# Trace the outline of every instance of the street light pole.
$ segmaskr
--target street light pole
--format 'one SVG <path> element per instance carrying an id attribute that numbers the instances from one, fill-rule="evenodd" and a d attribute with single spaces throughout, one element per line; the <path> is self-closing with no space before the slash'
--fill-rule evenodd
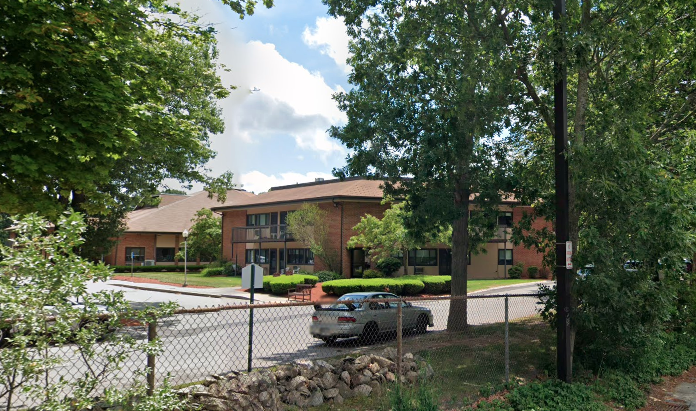
<path id="1" fill-rule="evenodd" d="M 185 271 L 183 287 L 187 287 L 187 238 L 189 234 L 187 230 L 185 230 L 184 229 L 183 236 L 185 240 L 185 255 L 184 267 Z"/>

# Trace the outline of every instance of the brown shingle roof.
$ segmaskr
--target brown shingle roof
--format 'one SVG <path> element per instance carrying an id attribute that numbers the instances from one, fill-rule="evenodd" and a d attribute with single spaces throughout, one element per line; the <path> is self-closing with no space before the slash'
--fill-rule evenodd
<path id="1" fill-rule="evenodd" d="M 383 197 L 382 180 L 368 180 L 361 178 L 353 178 L 342 181 L 338 179 L 279 187 L 274 187 L 268 192 L 243 199 L 230 206 L 226 205 L 212 207 L 213 211 L 219 211 L 275 204 L 327 200 L 360 199 L 380 201 Z"/>
<path id="2" fill-rule="evenodd" d="M 212 199 L 208 198 L 208 193 L 203 191 L 187 196 L 182 196 L 183 198 L 174 202 L 154 208 L 148 208 L 134 211 L 128 214 L 127 219 L 127 232 L 181 233 L 186 229 L 190 229 L 192 223 L 191 219 L 195 216 L 196 212 L 203 208 L 210 208 L 216 206 L 228 206 L 255 196 L 253 193 L 239 190 L 228 190 L 226 202 L 222 204 L 218 202 L 216 198 Z"/>

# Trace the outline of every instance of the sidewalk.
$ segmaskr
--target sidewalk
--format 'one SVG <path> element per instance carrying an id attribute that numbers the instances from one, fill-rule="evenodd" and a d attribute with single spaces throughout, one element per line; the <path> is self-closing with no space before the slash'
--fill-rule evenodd
<path id="1" fill-rule="evenodd" d="M 194 288 L 175 285 L 147 283 L 142 283 L 119 280 L 107 280 L 107 284 L 120 287 L 142 290 L 184 295 L 214 298 L 226 298 L 250 301 L 250 294 L 246 291 L 240 288 L 233 287 L 217 288 Z M 255 294 L 255 301 L 263 303 L 276 303 L 287 302 L 287 298 L 274 296 L 266 294 Z"/>

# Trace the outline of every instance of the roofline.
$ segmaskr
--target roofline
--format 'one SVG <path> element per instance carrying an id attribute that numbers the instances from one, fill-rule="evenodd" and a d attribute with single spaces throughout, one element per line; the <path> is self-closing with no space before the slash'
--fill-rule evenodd
<path id="1" fill-rule="evenodd" d="M 278 206 L 298 204 L 309 203 L 332 202 L 349 200 L 359 202 L 357 201 L 379 202 L 383 201 L 384 197 L 348 196 L 327 196 L 323 197 L 286 201 L 279 201 L 241 205 L 236 205 L 216 207 L 209 208 L 213 211 L 219 212 L 267 207 L 272 206 Z"/>
<path id="2" fill-rule="evenodd" d="M 350 181 L 363 180 L 367 180 L 378 181 L 376 180 L 384 181 L 383 179 L 373 178 L 368 178 L 361 176 L 351 177 L 340 178 L 325 180 L 316 181 L 304 183 L 300 183 L 288 185 L 272 187 L 268 191 L 275 191 L 303 187 L 335 183 L 339 182 Z"/>

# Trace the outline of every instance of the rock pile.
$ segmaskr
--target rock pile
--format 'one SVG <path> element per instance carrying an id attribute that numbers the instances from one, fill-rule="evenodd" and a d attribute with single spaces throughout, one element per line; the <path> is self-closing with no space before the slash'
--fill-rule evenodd
<path id="1" fill-rule="evenodd" d="M 300 360 L 270 369 L 252 371 L 251 373 L 232 373 L 225 375 L 215 375 L 208 377 L 203 385 L 190 386 L 179 392 L 191 396 L 194 403 L 200 405 L 203 410 L 214 411 L 236 410 L 241 411 L 283 410 L 287 404 L 303 408 L 318 406 L 324 403 L 342 403 L 345 399 L 357 396 L 368 396 L 374 393 L 380 393 L 385 383 L 396 381 L 396 350 L 387 347 L 381 355 L 363 355 L 356 358 L 348 357 L 332 364 L 325 361 Z M 402 381 L 414 383 L 420 378 L 431 378 L 433 374 L 432 366 L 409 352 L 402 357 Z"/>

